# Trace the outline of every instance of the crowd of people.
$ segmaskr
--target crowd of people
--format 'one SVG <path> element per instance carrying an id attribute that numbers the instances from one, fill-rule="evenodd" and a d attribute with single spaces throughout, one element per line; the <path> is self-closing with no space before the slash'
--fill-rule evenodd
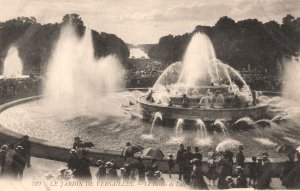
<path id="1" fill-rule="evenodd" d="M 258 189 L 270 189 L 273 174 L 271 164 L 269 158 L 268 153 L 262 153 L 257 156 L 253 156 L 251 163 L 245 164 L 245 157 L 243 151 L 243 146 L 240 145 L 234 161 L 234 153 L 229 150 L 221 152 L 208 152 L 208 158 L 207 165 L 204 166 L 202 154 L 199 147 L 195 147 L 193 153 L 191 147 L 180 144 L 180 148 L 177 152 L 176 157 L 170 153 L 167 163 L 168 167 L 168 175 L 170 178 L 174 177 L 176 166 L 178 170 L 178 177 L 179 181 L 183 181 L 186 185 L 193 189 L 209 189 L 208 185 L 215 186 L 219 189 L 242 188 L 252 187 Z M 165 181 L 162 175 L 162 167 L 156 158 L 152 158 L 150 165 L 146 166 L 141 155 L 136 156 L 129 148 L 129 152 L 122 152 L 123 162 L 121 166 L 117 167 L 115 160 L 108 160 L 98 159 L 96 165 L 99 167 L 96 175 L 98 181 L 105 180 L 137 182 L 164 186 Z M 91 179 L 92 177 L 88 167 L 89 161 L 87 157 L 88 150 L 78 147 L 78 144 L 74 144 L 73 149 L 70 150 L 70 157 L 68 163 L 68 169 L 72 171 L 75 178 Z M 300 158 L 300 153 L 297 153 L 298 161 L 294 161 L 293 155 L 289 155 L 289 159 L 284 165 L 280 178 L 282 181 L 282 185 L 288 188 L 293 188 L 297 184 L 297 180 L 290 177 L 289 174 L 294 171 L 299 164 Z M 129 141 L 124 149 L 128 148 L 132 146 Z"/>
<path id="2" fill-rule="evenodd" d="M 16 144 L 12 143 L 8 144 L 4 144 L 1 146 L 0 153 L 0 166 L 1 170 L 0 172 L 1 178 L 5 177 L 6 178 L 11 178 L 20 181 L 23 179 L 23 173 L 25 168 L 27 167 L 27 168 L 31 167 L 30 160 L 30 156 L 31 144 L 27 135 L 26 135 Z"/>
<path id="3" fill-rule="evenodd" d="M 165 63 L 162 61 L 154 61 L 150 59 L 130 59 L 129 62 L 130 67 L 127 72 L 127 83 L 128 87 L 151 87 L 156 81 L 161 74 L 166 68 L 166 67 L 172 63 Z M 257 72 L 258 76 L 252 76 L 245 72 L 240 70 L 241 75 L 242 75 L 246 82 L 251 88 L 256 90 L 275 91 L 280 91 L 283 84 L 283 80 L 277 76 L 267 76 L 260 73 L 262 72 Z"/>
<path id="4" fill-rule="evenodd" d="M 258 189 L 271 189 L 270 185 L 272 180 L 272 170 L 269 158 L 267 153 L 262 153 L 258 156 L 253 156 L 251 162 L 246 165 L 243 150 L 243 146 L 240 145 L 234 161 L 234 153 L 229 150 L 222 152 L 208 152 L 208 158 L 207 165 L 203 165 L 202 156 L 199 147 L 195 147 L 193 153 L 191 147 L 180 144 L 180 148 L 177 152 L 176 157 L 172 154 L 170 154 L 167 162 L 168 166 L 168 176 L 173 179 L 176 165 L 178 169 L 178 177 L 179 181 L 183 181 L 186 185 L 193 189 L 209 189 L 208 185 L 215 186 L 219 189 L 242 188 L 252 187 Z M 146 166 L 142 156 L 137 156 L 131 152 L 122 152 L 123 161 L 121 166 L 117 165 L 115 160 L 106 160 L 101 159 L 97 160 L 96 164 L 98 168 L 96 175 L 97 181 L 108 181 L 133 182 L 144 183 L 163 186 L 166 183 L 162 175 L 161 168 L 156 158 L 152 158 L 150 165 Z M 88 150 L 85 149 L 83 143 L 78 139 L 74 141 L 73 149 L 71 149 L 67 168 L 62 170 L 62 176 L 70 178 L 70 174 L 75 178 L 92 180 L 92 175 L 89 166 L 91 161 L 88 158 Z M 281 174 L 282 185 L 292 189 L 297 183 L 296 179 L 291 180 L 290 174 L 299 164 L 299 160 L 295 162 L 293 157 L 289 157 L 289 159 L 285 164 Z M 127 143 L 126 147 L 132 147 L 131 143 Z M 300 158 L 300 153 L 297 153 L 298 157 Z M 286 177 L 290 177 L 288 181 Z"/>
<path id="5" fill-rule="evenodd" d="M 236 160 L 235 169 L 233 159 L 234 154 L 228 150 L 218 153 L 212 152 L 208 153 L 208 169 L 204 173 L 202 167 L 202 155 L 200 152 L 198 147 L 195 147 L 195 151 L 193 154 L 189 145 L 185 149 L 182 143 L 177 153 L 176 163 L 177 162 L 179 169 L 179 180 L 183 179 L 185 183 L 189 185 L 193 188 L 200 189 L 208 189 L 207 184 L 203 178 L 205 175 L 209 182 L 208 183 L 212 186 L 216 186 L 216 181 L 218 178 L 217 189 L 242 188 L 247 188 L 249 185 L 258 189 L 265 189 L 270 188 L 271 175 L 270 172 L 270 167 L 267 153 L 263 153 L 261 154 L 258 162 L 256 162 L 256 157 L 253 157 L 253 162 L 250 163 L 248 167 L 250 173 L 248 175 L 250 178 L 249 183 L 248 183 L 245 172 L 245 159 L 244 155 L 242 151 L 243 147 L 239 145 L 239 151 L 236 156 Z"/>
<path id="6" fill-rule="evenodd" d="M 268 77 L 263 76 L 259 77 L 252 78 L 248 77 L 245 77 L 245 80 L 247 83 L 251 88 L 252 89 L 264 91 L 269 91 L 280 92 L 284 82 L 283 79 L 278 79 L 274 77 Z"/>
<path id="7" fill-rule="evenodd" d="M 195 147 L 193 153 L 191 147 L 180 144 L 180 148 L 177 152 L 176 157 L 170 153 L 167 163 L 168 167 L 168 174 L 169 178 L 174 178 L 176 166 L 178 170 L 178 179 L 192 189 L 208 189 L 210 185 L 219 189 L 242 188 L 252 187 L 258 189 L 271 189 L 270 185 L 272 180 L 272 170 L 270 161 L 267 153 L 262 153 L 258 156 L 253 156 L 251 163 L 245 164 L 245 157 L 243 153 L 243 146 L 239 146 L 234 163 L 234 153 L 229 150 L 221 152 L 208 152 L 208 158 L 207 165 L 202 162 L 203 157 L 199 147 Z M 123 161 L 121 166 L 114 160 L 107 160 L 99 159 L 96 163 L 98 170 L 95 176 L 98 181 L 114 181 L 146 184 L 162 186 L 166 185 L 166 181 L 162 175 L 162 167 L 156 158 L 152 158 L 150 165 L 146 165 L 141 155 L 136 156 L 129 148 L 129 152 L 122 152 Z M 70 151 L 69 162 L 68 160 L 67 168 L 62 171 L 65 176 L 70 178 L 71 173 L 74 178 L 92 180 L 92 175 L 89 166 L 91 161 L 88 158 L 88 150 L 84 149 L 82 142 L 77 140 Z M 287 180 L 288 175 L 299 165 L 300 153 L 297 153 L 298 162 L 295 162 L 293 158 L 289 156 L 289 160 L 285 164 L 281 174 L 282 185 L 291 188 L 297 183 L 297 180 Z M 129 141 L 124 149 L 128 148 L 132 146 Z"/>
<path id="8" fill-rule="evenodd" d="M 271 164 L 267 153 L 262 153 L 257 156 L 252 156 L 252 161 L 246 164 L 242 145 L 238 146 L 238 151 L 234 159 L 234 153 L 228 150 L 217 152 L 209 152 L 208 155 L 207 165 L 203 161 L 203 153 L 201 153 L 200 148 L 196 146 L 193 153 L 191 146 L 185 146 L 181 143 L 176 155 L 170 154 L 167 161 L 168 171 L 164 171 L 169 178 L 176 179 L 177 173 L 179 181 L 183 183 L 188 187 L 192 189 L 203 189 L 214 188 L 223 189 L 252 187 L 256 189 L 270 189 L 273 174 Z M 123 151 L 118 162 L 114 159 L 109 160 L 97 159 L 95 164 L 92 161 L 89 156 L 89 148 L 94 147 L 93 143 L 87 142 L 83 142 L 79 137 L 75 137 L 73 146 L 69 152 L 69 157 L 66 167 L 59 169 L 59 174 L 56 178 L 51 174 L 47 173 L 44 177 L 48 180 L 54 179 L 67 181 L 72 180 L 79 180 L 92 181 L 93 177 L 100 181 L 118 182 L 122 185 L 127 184 L 133 185 L 138 184 L 143 184 L 159 186 L 165 186 L 166 182 L 161 172 L 165 169 L 157 158 L 152 157 L 149 166 L 145 161 L 143 156 L 138 154 L 131 149 L 132 145 L 129 141 Z M 22 180 L 24 169 L 31 167 L 30 160 L 31 144 L 28 136 L 25 136 L 16 144 L 1 145 L 0 156 L 1 177 L 9 177 L 19 181 Z M 288 160 L 284 164 L 280 177 L 283 186 L 287 188 L 298 188 L 299 180 L 298 176 L 300 165 L 300 154 L 298 151 L 295 156 L 299 159 L 294 162 L 295 154 L 288 155 Z M 89 167 L 93 165 L 97 166 L 97 173 L 93 176 Z"/>
<path id="9" fill-rule="evenodd" d="M 30 77 L 32 78 L 17 79 L 19 78 L 4 78 L 0 79 L 0 98 L 5 99 L 9 98 L 22 97 L 26 97 L 38 94 L 41 88 L 41 80 L 36 78 Z"/>
<path id="10" fill-rule="evenodd" d="M 152 59 L 132 59 L 128 62 L 130 62 L 131 67 L 127 72 L 127 87 L 135 87 L 133 88 L 140 87 L 148 87 L 152 86 L 163 71 L 165 67 L 164 66 L 164 65 L 159 62 L 151 60 Z"/>

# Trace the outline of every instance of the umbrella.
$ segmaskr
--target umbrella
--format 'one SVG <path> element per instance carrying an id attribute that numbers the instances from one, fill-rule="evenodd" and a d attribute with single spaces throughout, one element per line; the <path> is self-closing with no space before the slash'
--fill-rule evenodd
<path id="1" fill-rule="evenodd" d="M 296 150 L 293 146 L 289 145 L 285 145 L 287 144 L 279 146 L 276 150 L 278 153 L 281 153 L 286 155 L 293 154 L 297 151 Z"/>
<path id="2" fill-rule="evenodd" d="M 133 155 L 138 152 L 141 152 L 144 148 L 142 146 L 138 145 L 132 145 L 130 146 L 129 146 L 124 149 L 123 148 L 122 155 L 123 156 L 125 156 L 129 154 L 129 155 Z"/>
<path id="3" fill-rule="evenodd" d="M 242 142 L 241 144 L 239 141 L 231 139 L 227 139 L 217 145 L 216 150 L 218 152 L 223 152 L 227 150 L 234 150 L 238 149 L 239 146 L 242 146 Z"/>
<path id="4" fill-rule="evenodd" d="M 159 149 L 152 148 L 148 148 L 144 150 L 143 151 L 142 155 L 145 156 L 151 157 L 153 158 L 162 159 L 164 156 L 163 152 Z"/>

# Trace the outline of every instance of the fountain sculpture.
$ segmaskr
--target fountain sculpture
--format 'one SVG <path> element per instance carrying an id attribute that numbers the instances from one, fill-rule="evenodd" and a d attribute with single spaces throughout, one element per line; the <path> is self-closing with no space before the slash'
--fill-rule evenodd
<path id="1" fill-rule="evenodd" d="M 264 117 L 268 106 L 264 104 L 259 104 L 257 98 L 252 93 L 249 87 L 241 76 L 236 70 L 217 59 L 214 50 L 213 46 L 209 38 L 205 35 L 201 33 L 196 33 L 192 38 L 187 48 L 183 61 L 174 63 L 167 68 L 160 76 L 147 96 L 140 97 L 139 101 L 142 112 L 145 119 L 150 119 L 153 114 L 159 111 L 162 115 L 164 121 L 169 123 L 170 119 L 175 121 L 180 118 L 185 120 L 196 121 L 199 119 L 207 123 L 212 123 L 218 119 L 223 119 L 226 121 L 234 121 L 242 117 L 250 117 L 253 119 L 258 119 Z"/>

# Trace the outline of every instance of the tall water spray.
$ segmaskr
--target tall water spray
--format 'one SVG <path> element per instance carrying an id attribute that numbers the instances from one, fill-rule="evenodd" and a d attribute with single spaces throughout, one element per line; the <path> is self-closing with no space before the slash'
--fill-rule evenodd
<path id="1" fill-rule="evenodd" d="M 8 51 L 7 55 L 4 61 L 3 72 L 3 76 L 10 78 L 13 77 L 17 77 L 22 76 L 23 70 L 23 64 L 20 58 L 18 53 L 18 49 L 14 46 L 12 46 Z"/>
<path id="2" fill-rule="evenodd" d="M 207 129 L 205 124 L 201 119 L 197 119 L 196 124 L 196 128 L 197 128 L 196 130 L 198 134 L 199 134 L 201 139 L 205 138 L 205 137 L 207 134 Z"/>
<path id="3" fill-rule="evenodd" d="M 154 92 L 153 97 L 156 102 L 164 102 L 161 100 L 167 100 L 166 97 L 173 95 L 180 95 L 188 93 L 188 89 L 195 88 L 200 88 L 204 86 L 228 86 L 228 92 L 238 95 L 245 103 L 251 104 L 253 100 L 251 90 L 237 70 L 225 64 L 216 58 L 215 52 L 212 44 L 209 38 L 205 34 L 197 33 L 193 35 L 187 48 L 182 62 L 176 62 L 169 66 L 161 75 L 153 86 Z M 239 87 L 234 83 L 238 81 L 242 86 Z"/>
<path id="4" fill-rule="evenodd" d="M 222 119 L 216 119 L 213 125 L 216 127 L 220 128 L 220 129 L 223 133 L 224 136 L 229 136 L 229 133 L 227 128 Z"/>
<path id="5" fill-rule="evenodd" d="M 153 119 L 150 131 L 150 134 L 153 134 L 153 131 L 155 123 L 157 120 L 158 119 L 162 120 L 162 114 L 160 112 L 156 112 Z"/>
<path id="6" fill-rule="evenodd" d="M 213 76 L 213 70 L 212 72 L 211 62 L 215 60 L 216 60 L 216 58 L 213 46 L 209 39 L 206 35 L 200 33 L 196 33 L 192 38 L 186 50 L 185 55 L 183 61 L 183 66 L 182 71 L 180 75 L 179 82 L 186 84 L 188 86 L 194 86 L 198 85 L 199 81 L 204 81 L 208 78 Z M 216 70 L 216 74 L 218 75 L 217 67 Z"/>
<path id="7" fill-rule="evenodd" d="M 84 36 L 81 39 L 76 33 L 74 27 L 67 25 L 62 28 L 60 36 L 55 48 L 48 66 L 47 76 L 44 93 L 46 95 L 45 100 L 47 104 L 62 108 L 69 108 L 74 110 L 73 106 L 80 106 L 86 109 L 96 111 L 110 112 L 112 114 L 117 113 L 118 107 L 110 106 L 110 97 L 108 93 L 114 89 L 121 88 L 124 71 L 120 65 L 119 60 L 114 56 L 109 56 L 99 59 L 95 59 L 92 39 L 91 30 L 86 29 Z"/>
<path id="8" fill-rule="evenodd" d="M 175 128 L 175 136 L 180 136 L 178 135 L 182 133 L 182 126 L 184 122 L 184 119 L 180 118 L 178 119 L 177 120 Z"/>
<path id="9" fill-rule="evenodd" d="M 300 92 L 299 83 L 298 85 L 300 78 L 300 56 L 296 57 L 293 57 L 291 60 L 287 61 L 286 62 L 285 67 L 285 71 L 284 78 L 285 82 L 284 84 L 282 93 L 286 99 L 291 99 L 297 103 L 300 101 Z M 299 106 L 300 106 L 299 104 L 296 105 Z"/>

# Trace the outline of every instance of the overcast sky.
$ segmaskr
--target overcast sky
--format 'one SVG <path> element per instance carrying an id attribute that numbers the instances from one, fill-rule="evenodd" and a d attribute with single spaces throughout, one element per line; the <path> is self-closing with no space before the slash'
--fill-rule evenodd
<path id="1" fill-rule="evenodd" d="M 135 44 L 144 43 L 157 43 L 160 37 L 169 34 L 177 35 L 192 31 L 196 25 L 214 25 L 220 17 L 225 16 L 231 17 L 236 21 L 251 18 L 256 18 L 264 22 L 271 20 L 275 20 L 280 23 L 283 17 L 289 13 L 296 17 L 300 17 L 300 0 L 0 0 L 0 21 L 4 21 L 19 16 L 32 16 L 36 17 L 38 22 L 43 23 L 56 22 L 60 22 L 63 16 L 68 13 L 78 13 L 82 18 L 86 26 L 101 32 L 113 33 L 120 37 L 126 42 Z"/>

